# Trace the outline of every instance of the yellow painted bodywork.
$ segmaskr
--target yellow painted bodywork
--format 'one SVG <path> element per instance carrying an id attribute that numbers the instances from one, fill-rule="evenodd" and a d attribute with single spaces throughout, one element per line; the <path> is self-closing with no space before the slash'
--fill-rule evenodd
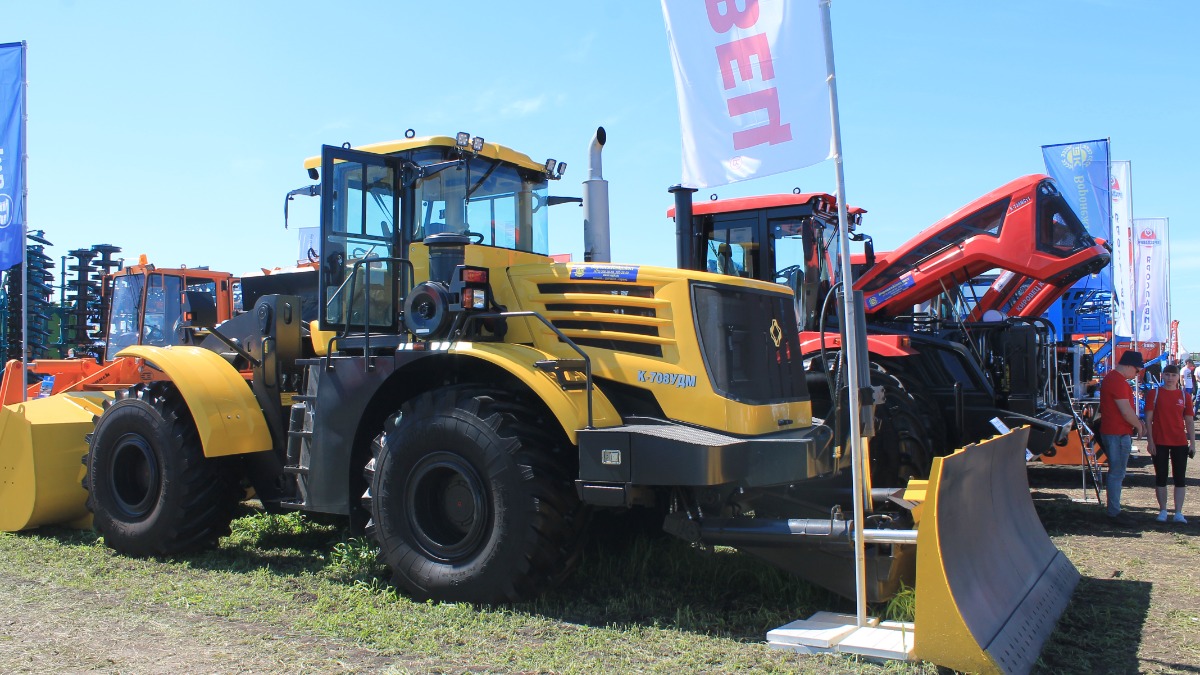
<path id="1" fill-rule="evenodd" d="M 186 402 L 195 422 L 205 456 L 214 457 L 234 455 L 271 450 L 273 446 L 268 426 L 258 403 L 246 381 L 236 369 L 214 352 L 203 348 L 187 346 L 156 347 L 148 346 L 132 346 L 122 350 L 119 355 L 139 358 L 161 371 L 176 385 Z"/>
<path id="2" fill-rule="evenodd" d="M 924 487 L 925 499 L 917 540 L 916 605 L 914 656 L 958 671 L 987 673 L 1028 672 L 1067 603 L 1080 575 L 1048 537 L 1034 508 L 1025 474 L 1024 454 L 1029 428 L 1024 427 L 934 460 L 931 476 Z M 913 486 L 914 498 L 922 486 Z"/>
<path id="3" fill-rule="evenodd" d="M 577 443 L 577 430 L 586 428 L 588 417 L 586 392 L 579 390 L 564 391 L 551 374 L 542 371 L 533 366 L 534 362 L 553 357 L 531 347 L 502 343 L 456 343 L 448 351 L 454 354 L 470 356 L 498 365 L 521 380 L 548 407 L 558 420 L 572 443 Z M 622 421 L 615 409 L 600 390 L 592 392 L 592 418 L 594 427 L 601 428 L 620 425 Z"/>
<path id="4" fill-rule="evenodd" d="M 448 136 L 428 136 L 370 144 L 354 147 L 353 150 L 383 155 L 390 155 L 405 151 L 428 147 L 456 147 L 456 139 Z M 485 142 L 481 151 L 473 154 L 484 158 L 501 160 L 523 168 L 545 172 L 545 166 L 543 162 L 534 161 L 527 155 L 495 143 Z M 321 168 L 321 156 L 307 158 L 304 162 L 304 169 Z"/>
<path id="5" fill-rule="evenodd" d="M 113 392 L 71 392 L 0 407 L 0 531 L 17 531 L 49 524 L 63 524 L 83 528 L 91 528 L 91 516 L 86 507 L 87 493 L 80 484 L 86 471 L 82 461 L 88 451 L 86 437 L 94 428 L 94 418 L 102 413 L 104 402 L 113 398 Z"/>
<path id="6" fill-rule="evenodd" d="M 329 347 L 337 332 L 333 330 L 323 331 L 319 328 L 320 321 L 315 319 L 309 323 L 311 344 L 317 356 L 326 356 L 329 351 Z"/>
<path id="7" fill-rule="evenodd" d="M 730 276 L 638 265 L 636 282 L 595 281 L 572 278 L 572 272 L 583 265 L 552 263 L 510 266 L 507 270 L 515 309 L 536 311 L 551 321 L 601 321 L 611 325 L 631 325 L 642 329 L 642 333 L 605 329 L 560 328 L 568 338 L 611 340 L 657 346 L 663 352 L 661 357 L 584 345 L 583 349 L 592 359 L 593 376 L 651 391 L 669 419 L 739 435 L 755 435 L 811 426 L 811 402 L 797 401 L 768 405 L 751 405 L 727 399 L 714 389 L 707 373 L 696 330 L 691 297 L 691 280 L 789 295 L 778 285 Z M 572 349 L 560 342 L 553 332 L 534 319 L 510 319 L 510 329 L 523 323 L 536 348 L 563 358 L 577 358 Z M 542 293 L 540 284 L 599 285 L 616 288 L 617 293 Z M 592 312 L 585 309 L 560 309 L 570 305 L 602 304 L 653 313 L 652 317 L 631 313 Z M 651 298 L 618 294 L 622 287 L 651 287 Z"/>

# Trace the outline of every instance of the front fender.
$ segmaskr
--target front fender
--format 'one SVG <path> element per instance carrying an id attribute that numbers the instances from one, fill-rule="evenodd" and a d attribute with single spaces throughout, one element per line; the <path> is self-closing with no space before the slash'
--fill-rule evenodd
<path id="1" fill-rule="evenodd" d="M 503 368 L 532 390 L 537 397 L 542 400 L 555 416 L 572 443 L 577 443 L 577 431 L 588 426 L 586 391 L 564 391 L 551 376 L 535 367 L 533 362 L 554 357 L 531 347 L 501 343 L 457 343 L 449 351 L 453 353 L 478 358 Z M 622 424 L 622 419 L 610 402 L 599 389 L 592 388 L 592 425 L 597 428 L 616 426 Z M 518 357 L 514 359 L 514 351 L 518 352 Z"/>
<path id="2" fill-rule="evenodd" d="M 117 356 L 136 357 L 163 373 L 177 387 L 193 417 L 206 457 L 229 456 L 271 450 L 273 446 L 269 428 L 258 402 L 242 375 L 214 351 L 192 346 L 155 347 L 142 345 L 126 347 Z"/>

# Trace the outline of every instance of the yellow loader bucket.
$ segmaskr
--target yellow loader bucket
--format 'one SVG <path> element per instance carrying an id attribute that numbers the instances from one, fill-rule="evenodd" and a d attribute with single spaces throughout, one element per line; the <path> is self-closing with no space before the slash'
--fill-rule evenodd
<path id="1" fill-rule="evenodd" d="M 914 634 L 914 656 L 957 670 L 990 673 L 1029 672 L 1079 580 L 1080 574 L 1048 537 L 1037 515 L 1029 491 L 1024 455 L 1029 433 L 1025 427 L 934 460 L 917 537 L 916 612 Z"/>
<path id="2" fill-rule="evenodd" d="M 91 528 L 91 516 L 86 507 L 87 494 L 81 484 L 85 471 L 82 460 L 89 449 L 84 437 L 94 429 L 93 418 L 102 413 L 104 401 L 113 399 L 112 392 L 73 392 L 0 407 L 0 531 L 17 531 L 50 524 L 63 524 L 83 528 Z"/>

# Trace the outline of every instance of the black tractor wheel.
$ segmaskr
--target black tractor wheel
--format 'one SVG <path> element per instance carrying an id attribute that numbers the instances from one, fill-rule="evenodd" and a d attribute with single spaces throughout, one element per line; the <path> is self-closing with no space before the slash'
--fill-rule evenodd
<path id="1" fill-rule="evenodd" d="M 873 385 L 883 385 L 885 396 L 884 404 L 875 406 L 876 435 L 871 441 L 872 485 L 880 488 L 905 487 L 910 479 L 923 479 L 929 476 L 933 458 L 932 440 L 935 434 L 924 419 L 919 402 L 903 388 L 895 378 L 878 372 L 872 372 Z"/>
<path id="2" fill-rule="evenodd" d="M 904 487 L 910 478 L 928 478 L 933 456 L 933 444 L 941 435 L 940 430 L 929 421 L 920 402 L 911 395 L 895 377 L 873 365 L 870 373 L 872 385 L 882 387 L 885 395 L 885 404 L 875 406 L 875 435 L 870 442 L 872 486 L 881 488 Z M 825 375 L 818 370 L 807 373 L 807 383 L 814 417 L 819 417 L 832 426 L 835 421 L 835 411 Z M 840 417 L 840 435 L 848 452 L 849 442 L 847 435 L 849 429 L 848 414 L 844 410 Z"/>
<path id="3" fill-rule="evenodd" d="M 133 556 L 170 555 L 209 547 L 227 532 L 241 492 L 222 459 L 205 459 L 192 417 L 176 389 L 167 383 L 156 383 L 127 390 L 103 412 L 91 437 L 83 484 L 88 493 L 87 505 L 94 515 L 94 528 L 104 536 L 105 543 L 116 551 Z"/>
<path id="4" fill-rule="evenodd" d="M 366 531 L 375 538 L 398 586 L 417 598 L 469 602 L 508 602 L 526 599 L 555 585 L 577 565 L 585 511 L 575 493 L 568 468 L 569 453 L 558 453 L 565 441 L 556 441 L 551 421 L 505 392 L 480 392 L 478 387 L 456 386 L 424 394 L 405 404 L 375 444 L 376 454 L 364 471 L 370 487 L 363 500 L 372 517 Z"/>

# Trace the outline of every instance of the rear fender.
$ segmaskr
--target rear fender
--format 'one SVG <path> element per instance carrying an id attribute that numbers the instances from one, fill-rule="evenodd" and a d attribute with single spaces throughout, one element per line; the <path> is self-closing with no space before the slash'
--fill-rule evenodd
<path id="1" fill-rule="evenodd" d="M 178 389 L 194 419 L 205 457 L 229 456 L 271 450 L 273 445 L 269 428 L 259 404 L 241 373 L 216 353 L 203 348 L 188 346 L 154 347 L 142 345 L 124 348 L 117 356 L 141 358 L 146 366 L 162 372 Z M 143 380 L 160 379 L 143 370 Z"/>

